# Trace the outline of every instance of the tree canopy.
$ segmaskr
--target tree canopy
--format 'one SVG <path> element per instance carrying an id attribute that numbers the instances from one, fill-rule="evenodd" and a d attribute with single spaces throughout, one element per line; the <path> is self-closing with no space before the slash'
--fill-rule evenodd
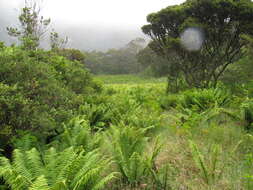
<path id="1" fill-rule="evenodd" d="M 248 40 L 243 40 L 242 35 L 253 35 L 253 2 L 250 0 L 187 0 L 186 2 L 180 5 L 170 6 L 158 12 L 148 15 L 147 20 L 149 24 L 142 27 L 143 32 L 151 37 L 153 41 L 150 46 L 155 52 L 173 61 L 173 65 L 172 70 L 181 74 L 190 87 L 200 87 L 215 86 L 222 75 L 229 65 L 237 61 L 243 56 L 245 52 L 243 48 L 248 44 Z M 182 36 L 187 29 L 192 29 L 197 31 L 203 40 L 199 49 L 194 49 L 190 51 L 186 48 L 182 42 L 183 37 Z M 188 40 L 192 40 L 193 45 L 198 42 L 193 34 L 189 33 Z"/>
<path id="2" fill-rule="evenodd" d="M 20 40 L 24 48 L 29 49 L 34 49 L 38 47 L 40 43 L 40 41 L 48 31 L 48 27 L 51 21 L 50 19 L 46 19 L 42 16 L 40 14 L 41 9 L 39 4 L 36 1 L 32 0 L 27 0 L 29 1 L 25 1 L 25 7 L 21 9 L 21 13 L 19 16 L 20 27 L 14 28 L 16 27 L 7 27 L 8 34 L 11 36 L 16 37 Z"/>

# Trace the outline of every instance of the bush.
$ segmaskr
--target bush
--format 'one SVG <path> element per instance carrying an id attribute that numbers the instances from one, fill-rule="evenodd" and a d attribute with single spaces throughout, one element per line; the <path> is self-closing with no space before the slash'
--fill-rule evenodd
<path id="1" fill-rule="evenodd" d="M 26 129 L 29 125 L 29 116 L 31 112 L 30 107 L 31 102 L 22 95 L 17 88 L 17 86 L 10 86 L 0 83 L 0 127 L 1 125 L 0 132 L 0 136 L 1 140 L 0 143 L 0 147 L 8 143 L 9 138 L 15 134 L 17 129 Z"/>
<path id="2" fill-rule="evenodd" d="M 15 135 L 15 130 L 22 129 L 36 131 L 38 135 L 45 139 L 49 136 L 57 134 L 54 130 L 62 131 L 60 123 L 67 121 L 73 117 L 74 113 L 79 107 L 79 105 L 85 102 L 86 97 L 100 91 L 100 85 L 93 81 L 90 75 L 83 65 L 76 61 L 71 61 L 54 53 L 41 50 L 33 51 L 25 51 L 18 47 L 3 47 L 0 51 L 0 93 L 2 110 L 1 108 L 1 123 L 2 133 L 11 129 L 11 132 L 5 132 L 7 136 Z"/>

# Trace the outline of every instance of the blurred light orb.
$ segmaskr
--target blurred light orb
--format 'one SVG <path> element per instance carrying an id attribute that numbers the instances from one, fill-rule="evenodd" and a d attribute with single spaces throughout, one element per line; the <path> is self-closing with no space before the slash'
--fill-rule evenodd
<path id="1" fill-rule="evenodd" d="M 199 28 L 195 27 L 191 27 L 186 29 L 182 32 L 182 33 L 180 37 L 181 43 L 183 47 L 189 51 L 196 51 L 200 50 L 203 44 L 204 40 L 204 35 L 203 31 Z"/>

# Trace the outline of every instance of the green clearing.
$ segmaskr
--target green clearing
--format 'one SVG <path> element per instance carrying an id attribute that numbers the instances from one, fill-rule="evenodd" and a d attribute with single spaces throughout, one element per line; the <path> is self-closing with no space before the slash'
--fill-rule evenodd
<path id="1" fill-rule="evenodd" d="M 124 125 L 137 126 L 142 128 L 151 127 L 147 132 L 147 137 L 151 137 L 144 152 L 150 152 L 155 145 L 155 139 L 159 136 L 159 141 L 162 146 L 154 161 L 154 167 L 157 167 L 158 172 L 155 177 L 155 182 L 165 186 L 167 185 L 166 189 L 178 189 L 182 188 L 197 189 L 249 189 L 253 187 L 252 170 L 251 143 L 253 143 L 253 136 L 244 130 L 245 122 L 241 105 L 244 100 L 239 97 L 232 97 L 229 93 L 221 89 L 191 90 L 175 94 L 171 94 L 165 95 L 166 84 L 159 79 L 152 79 L 138 78 L 125 75 L 121 78 L 127 78 L 126 82 L 121 81 L 117 83 L 119 76 L 97 76 L 96 78 L 105 79 L 105 93 L 110 94 L 110 98 L 117 106 L 122 106 L 122 102 L 127 102 L 128 116 L 128 120 L 124 120 L 125 116 L 121 117 L 121 122 L 125 122 Z M 149 183 L 139 179 L 144 184 Z M 148 181 L 153 179 L 151 174 L 150 178 Z"/>
<path id="2" fill-rule="evenodd" d="M 166 79 L 165 77 L 161 78 L 145 77 L 138 75 L 95 75 L 94 78 L 95 78 L 102 81 L 106 84 L 144 84 L 149 83 L 153 84 L 160 83 L 166 83 Z"/>

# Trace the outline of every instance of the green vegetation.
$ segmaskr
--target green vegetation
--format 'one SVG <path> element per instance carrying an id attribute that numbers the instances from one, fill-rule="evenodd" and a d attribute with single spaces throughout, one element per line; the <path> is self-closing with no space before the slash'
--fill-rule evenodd
<path id="1" fill-rule="evenodd" d="M 189 0 L 182 5 L 170 7 L 148 17 L 149 24 L 142 29 L 154 37 L 149 46 L 141 51 L 138 42 L 144 42 L 140 39 L 128 43 L 128 47 L 119 51 L 110 51 L 102 55 L 97 52 L 84 53 L 79 50 L 63 47 L 68 39 L 61 39 L 55 31 L 51 33 L 51 50 L 39 49 L 41 33 L 36 32 L 37 26 L 48 27 L 50 22 L 40 17 L 36 4 L 32 5 L 27 3 L 20 16 L 21 28 L 8 28 L 9 33 L 19 38 L 21 45 L 7 46 L 0 42 L 0 190 L 9 190 L 141 190 L 208 189 L 251 190 L 253 185 L 253 102 L 252 51 L 252 37 L 249 31 L 252 27 L 252 2 L 247 0 L 214 0 Z M 165 30 L 171 32 L 178 32 L 188 27 L 197 25 L 207 31 L 207 39 L 202 49 L 188 52 L 180 46 L 178 35 L 166 34 Z M 165 52 L 158 51 L 156 37 L 168 48 L 176 50 L 173 55 L 176 60 L 164 59 Z M 125 65 L 118 62 L 127 52 L 134 61 Z M 125 75 L 91 75 L 85 64 L 95 73 L 116 73 Z M 186 71 L 177 61 L 187 63 L 193 67 Z M 187 73 L 196 67 L 193 73 L 189 82 Z M 207 68 L 200 68 L 198 63 L 206 63 Z M 137 69 L 143 68 L 147 69 L 137 74 Z M 222 41 L 216 39 L 218 30 Z M 88 63 L 91 59 L 95 59 L 95 65 Z M 213 35 L 214 39 L 213 44 L 208 37 Z M 168 25 L 167 19 L 176 23 Z M 230 59 L 233 52 L 236 58 Z M 212 46 L 218 44 L 218 49 Z M 226 56 L 223 60 L 219 56 Z M 182 50 L 185 56 L 181 57 Z M 206 17 L 202 16 L 206 11 Z M 136 73 L 131 75 L 125 73 Z"/>
<path id="2" fill-rule="evenodd" d="M 158 78 L 148 77 L 144 77 L 140 75 L 95 75 L 94 77 L 99 80 L 103 81 L 105 85 L 106 84 L 148 84 L 146 83 L 155 84 L 165 84 L 166 82 L 166 78 Z"/>
<path id="3" fill-rule="evenodd" d="M 135 74 L 141 71 L 142 69 L 141 65 L 138 63 L 136 55 L 137 55 L 140 50 L 144 48 L 146 44 L 145 40 L 141 38 L 138 38 L 131 41 L 123 47 L 118 49 L 111 49 L 106 52 L 101 52 L 95 51 L 89 52 L 85 52 L 86 56 L 86 60 L 85 63 L 92 73 L 99 74 Z"/>
<path id="4" fill-rule="evenodd" d="M 249 43 L 248 40 L 243 40 L 243 35 L 252 35 L 253 4 L 251 0 L 216 0 L 212 1 L 208 0 L 189 0 L 180 5 L 170 6 L 156 13 L 150 14 L 147 18 L 149 24 L 142 27 L 143 32 L 151 37 L 153 41 L 150 44 L 151 49 L 168 60 L 171 71 L 169 73 L 175 81 L 181 76 L 190 87 L 203 87 L 216 86 L 218 81 L 228 66 L 236 62 L 245 55 L 243 48 Z M 192 38 L 195 38 L 195 43 L 191 43 Z M 194 37 L 194 35 L 199 35 Z"/>

